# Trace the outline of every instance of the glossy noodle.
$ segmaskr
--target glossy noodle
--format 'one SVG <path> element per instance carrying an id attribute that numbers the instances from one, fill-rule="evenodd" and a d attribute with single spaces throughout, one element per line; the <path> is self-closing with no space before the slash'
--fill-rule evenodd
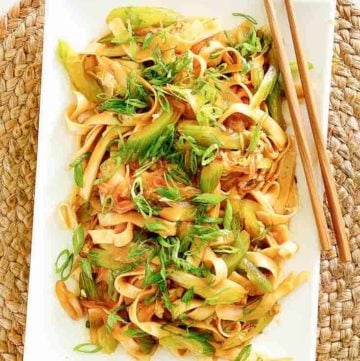
<path id="1" fill-rule="evenodd" d="M 112 353 L 119 345 L 137 360 L 149 360 L 159 347 L 167 347 L 177 356 L 192 354 L 202 360 L 244 360 L 252 339 L 266 327 L 280 310 L 279 301 L 306 279 L 304 274 L 282 276 L 282 264 L 296 253 L 298 247 L 289 237 L 289 223 L 297 208 L 294 140 L 286 132 L 280 107 L 284 97 L 268 29 L 256 27 L 251 18 L 241 19 L 239 26 L 225 31 L 217 19 L 201 17 L 187 18 L 167 8 L 115 8 L 106 19 L 108 31 L 77 54 L 64 40 L 59 42 L 58 55 L 70 78 L 74 100 L 65 113 L 66 126 L 75 136 L 76 150 L 70 164 L 74 177 L 74 186 L 69 200 L 58 207 L 65 227 L 73 230 L 73 248 L 64 250 L 56 261 L 56 270 L 61 278 L 56 285 L 56 293 L 61 305 L 72 319 L 85 319 L 89 330 L 89 342 L 105 353 Z"/>

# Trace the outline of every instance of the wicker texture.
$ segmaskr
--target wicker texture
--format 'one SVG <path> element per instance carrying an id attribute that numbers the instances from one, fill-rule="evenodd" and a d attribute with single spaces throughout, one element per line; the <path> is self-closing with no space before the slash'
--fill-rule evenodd
<path id="1" fill-rule="evenodd" d="M 7 15 L 0 20 L 0 360 L 13 361 L 22 359 L 27 293 L 27 284 L 31 238 L 32 213 L 36 158 L 38 112 L 40 86 L 43 21 L 43 10 L 42 0 L 23 0 L 20 4 L 13 7 Z M 360 108 L 360 10 L 355 8 L 346 0 L 338 0 L 335 42 L 334 47 L 335 53 L 330 110 L 328 148 L 337 182 L 351 244 L 353 262 L 342 266 L 338 260 L 335 247 L 323 257 L 321 267 L 321 287 L 319 303 L 318 361 L 360 361 L 360 156 L 360 132 L 359 128 Z"/>
<path id="2" fill-rule="evenodd" d="M 319 300 L 319 315 L 318 361 L 350 360 L 359 361 L 360 357 L 360 191 L 360 131 L 359 127 L 360 111 L 360 10 L 352 6 L 350 1 L 340 0 L 337 7 L 337 17 L 334 44 L 334 59 L 332 83 L 332 91 L 330 99 L 330 109 L 328 139 L 328 154 L 331 160 L 341 202 L 352 253 L 352 263 L 344 265 L 339 262 L 335 247 L 322 259 L 321 268 L 321 288 Z"/>
<path id="3" fill-rule="evenodd" d="M 21 360 L 23 351 L 23 338 L 25 322 L 27 294 L 27 282 L 29 270 L 29 258 L 31 243 L 32 211 L 36 161 L 38 112 L 40 87 L 43 16 L 43 9 L 40 2 L 27 0 L 12 8 L 8 14 L 0 20 L 0 185 L 0 359 L 8 361 Z"/>

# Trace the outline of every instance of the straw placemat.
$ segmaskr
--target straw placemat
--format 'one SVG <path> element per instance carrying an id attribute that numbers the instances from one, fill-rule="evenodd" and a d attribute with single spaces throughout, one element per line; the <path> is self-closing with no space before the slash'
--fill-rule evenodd
<path id="1" fill-rule="evenodd" d="M 36 161 L 38 110 L 40 89 L 43 19 L 44 10 L 42 0 L 25 0 L 12 8 L 0 21 L 0 224 L 0 360 L 22 360 L 27 296 L 27 285 L 31 239 L 33 197 Z M 339 263 L 335 247 L 322 259 L 321 276 L 321 289 L 319 303 L 318 361 L 351 360 L 360 361 L 360 321 L 360 179 L 360 133 L 359 129 L 360 107 L 360 10 L 352 7 L 350 1 L 338 0 L 336 25 L 334 70 L 330 103 L 329 134 L 328 142 L 329 154 L 333 165 L 351 244 L 353 263 L 344 266 Z"/>

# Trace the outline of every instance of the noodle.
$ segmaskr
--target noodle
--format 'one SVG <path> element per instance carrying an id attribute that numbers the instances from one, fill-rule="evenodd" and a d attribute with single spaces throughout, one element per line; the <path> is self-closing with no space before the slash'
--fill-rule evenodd
<path id="1" fill-rule="evenodd" d="M 61 279 L 56 285 L 56 294 L 64 310 L 75 320 L 85 317 L 88 322 L 91 342 L 105 353 L 112 353 L 119 344 L 137 360 L 149 360 L 159 347 L 167 347 L 176 355 L 192 354 L 204 361 L 223 359 L 235 360 L 246 351 L 251 340 L 265 328 L 280 310 L 278 301 L 306 280 L 305 274 L 282 276 L 282 264 L 296 253 L 298 247 L 289 237 L 289 223 L 297 208 L 295 173 L 296 154 L 293 139 L 283 130 L 283 120 L 276 117 L 280 110 L 273 107 L 282 101 L 282 93 L 277 89 L 275 102 L 272 90 L 279 76 L 271 50 L 271 39 L 266 29 L 257 29 L 250 18 L 232 30 L 224 31 L 215 18 L 186 18 L 171 10 L 153 7 L 115 8 L 107 18 L 108 32 L 86 47 L 82 53 L 77 53 L 64 41 L 59 42 L 58 55 L 69 75 L 75 99 L 65 112 L 66 127 L 75 135 L 77 149 L 69 166 L 73 170 L 75 183 L 70 199 L 59 206 L 59 213 L 66 228 L 73 230 L 73 250 L 63 250 L 55 263 Z M 70 276 L 77 285 L 72 292 L 65 282 Z"/>

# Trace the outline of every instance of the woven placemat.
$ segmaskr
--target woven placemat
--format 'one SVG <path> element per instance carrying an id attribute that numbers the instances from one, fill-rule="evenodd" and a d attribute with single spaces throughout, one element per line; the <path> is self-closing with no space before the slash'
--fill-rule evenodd
<path id="1" fill-rule="evenodd" d="M 0 242 L 0 360 L 22 360 L 27 296 L 27 285 L 31 239 L 32 213 L 36 160 L 38 112 L 39 103 L 44 6 L 42 0 L 23 0 L 0 19 Z M 321 287 L 319 307 L 318 361 L 344 360 L 360 361 L 360 156 L 360 133 L 359 129 L 360 105 L 360 10 L 352 6 L 350 1 L 338 0 L 335 41 L 334 46 L 335 53 L 330 110 L 328 148 L 337 182 L 347 228 L 350 239 L 353 263 L 340 265 L 335 247 L 321 260 Z"/>

